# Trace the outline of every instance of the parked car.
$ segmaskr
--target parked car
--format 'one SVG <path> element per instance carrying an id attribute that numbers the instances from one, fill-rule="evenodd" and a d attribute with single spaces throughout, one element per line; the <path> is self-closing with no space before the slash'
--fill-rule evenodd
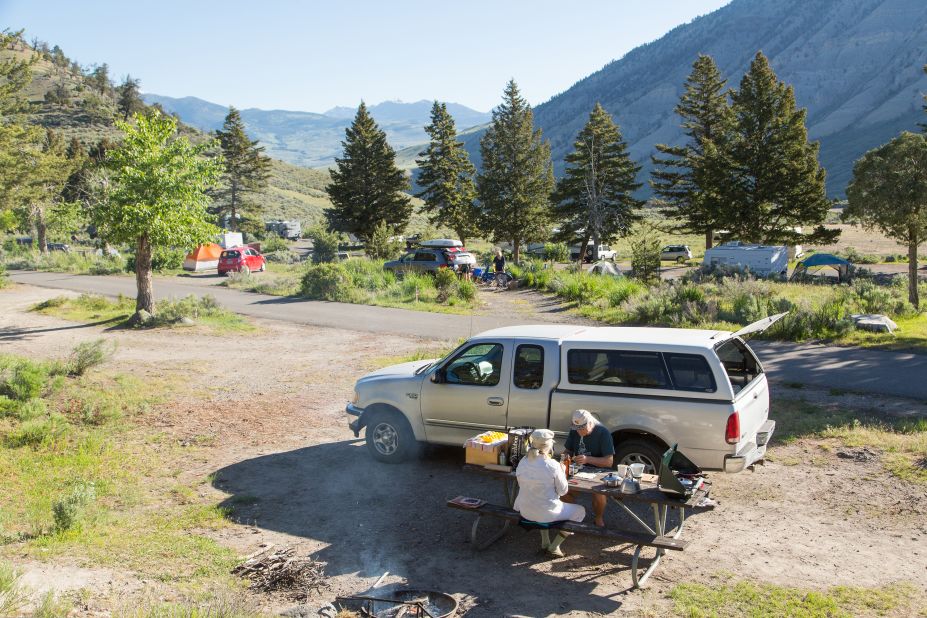
<path id="1" fill-rule="evenodd" d="M 462 242 L 458 240 L 448 239 L 435 239 L 433 240 L 422 241 L 418 243 L 420 247 L 431 249 L 441 249 L 447 253 L 452 264 L 457 267 L 466 265 L 472 268 L 476 265 L 476 258 L 464 247 Z"/>
<path id="2" fill-rule="evenodd" d="M 225 275 L 231 272 L 239 272 L 244 273 L 265 271 L 266 265 L 266 259 L 255 249 L 248 247 L 237 247 L 229 249 L 223 250 L 220 256 L 218 264 L 218 275 Z"/>
<path id="3" fill-rule="evenodd" d="M 71 252 L 70 251 L 70 247 L 67 243 L 52 242 L 48 242 L 47 247 L 48 251 L 59 251 L 67 253 Z"/>
<path id="4" fill-rule="evenodd" d="M 409 272 L 417 272 L 421 273 L 426 272 L 433 273 L 442 268 L 454 268 L 454 263 L 450 254 L 442 249 L 418 248 L 404 255 L 399 259 L 386 262 L 384 265 L 384 269 L 402 273 Z"/>
<path id="5" fill-rule="evenodd" d="M 681 263 L 693 258 L 692 257 L 692 253 L 688 245 L 669 245 L 662 248 L 660 259 L 664 261 L 675 261 Z"/>
<path id="6" fill-rule="evenodd" d="M 617 251 L 613 250 L 609 245 L 603 244 L 598 245 L 598 260 L 611 260 L 613 261 L 617 259 Z M 595 245 L 591 240 L 587 245 L 583 258 L 583 262 L 590 263 L 595 259 Z M 571 254 L 570 255 L 571 261 L 575 261 L 579 259 L 579 244 L 570 247 Z"/>
<path id="7" fill-rule="evenodd" d="M 510 327 L 487 331 L 468 340 L 443 359 L 418 361 L 386 367 L 357 380 L 354 398 L 345 411 L 358 418 L 349 424 L 357 437 L 364 428 L 368 450 L 375 459 L 386 462 L 399 462 L 415 451 L 418 443 L 458 445 L 479 432 L 524 426 L 551 429 L 561 442 L 568 434 L 572 410 L 587 409 L 609 429 L 616 447 L 615 463 L 644 462 L 649 472 L 655 472 L 662 453 L 673 445 L 700 468 L 737 472 L 763 459 L 776 422 L 769 420 L 769 387 L 761 363 L 740 336 L 765 329 L 783 314 L 759 321 L 736 332 L 669 328 L 591 327 L 556 325 Z"/>

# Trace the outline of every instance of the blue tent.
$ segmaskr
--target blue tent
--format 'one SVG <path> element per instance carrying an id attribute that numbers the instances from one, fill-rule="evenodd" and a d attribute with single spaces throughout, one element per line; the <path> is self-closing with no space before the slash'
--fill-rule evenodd
<path id="1" fill-rule="evenodd" d="M 816 253 L 798 263 L 792 275 L 792 279 L 799 278 L 809 273 L 810 269 L 818 269 L 824 267 L 832 267 L 837 271 L 838 277 L 838 281 L 846 281 L 849 277 L 850 269 L 853 268 L 853 264 L 847 260 L 831 254 L 823 253 Z"/>
<path id="2" fill-rule="evenodd" d="M 847 266 L 853 265 L 849 261 L 832 254 L 822 253 L 816 253 L 803 260 L 799 263 L 806 268 L 824 266 L 830 266 L 837 267 L 842 265 Z"/>

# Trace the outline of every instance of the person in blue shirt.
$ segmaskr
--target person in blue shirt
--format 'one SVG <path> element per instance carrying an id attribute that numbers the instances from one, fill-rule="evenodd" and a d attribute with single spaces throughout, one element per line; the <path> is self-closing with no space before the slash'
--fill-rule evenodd
<path id="1" fill-rule="evenodd" d="M 586 465 L 602 468 L 611 468 L 614 463 L 614 455 L 615 451 L 612 437 L 608 430 L 594 418 L 588 410 L 578 409 L 573 412 L 571 417 L 572 427 L 564 446 L 565 451 L 569 454 L 573 462 L 580 465 Z M 592 494 L 592 502 L 595 526 L 604 527 L 604 513 L 607 501 L 606 495 L 601 494 Z M 567 495 L 562 496 L 561 501 L 570 503 L 575 502 L 577 492 L 571 490 Z"/>

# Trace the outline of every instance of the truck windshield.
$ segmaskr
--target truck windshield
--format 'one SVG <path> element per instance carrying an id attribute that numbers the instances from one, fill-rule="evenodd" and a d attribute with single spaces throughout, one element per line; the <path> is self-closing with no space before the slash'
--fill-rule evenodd
<path id="1" fill-rule="evenodd" d="M 731 338 L 717 346 L 716 351 L 728 376 L 735 395 L 763 373 L 762 367 L 750 348 L 739 339 Z"/>

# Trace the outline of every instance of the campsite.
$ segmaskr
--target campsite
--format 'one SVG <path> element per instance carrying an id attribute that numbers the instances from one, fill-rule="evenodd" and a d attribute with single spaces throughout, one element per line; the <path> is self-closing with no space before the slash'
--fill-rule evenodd
<path id="1" fill-rule="evenodd" d="M 156 8 L 129 3 L 4 0 L 0 19 L 0 618 L 420 618 L 549 616 L 927 618 L 927 65 L 927 3 L 898 0 L 676 0 L 528 5 L 523 2 L 160 3 Z"/>

